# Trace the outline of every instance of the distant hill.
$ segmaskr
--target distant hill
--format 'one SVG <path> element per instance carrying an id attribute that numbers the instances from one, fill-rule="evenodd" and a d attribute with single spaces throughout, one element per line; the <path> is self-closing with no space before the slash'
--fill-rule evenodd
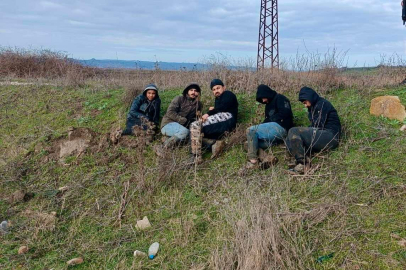
<path id="1" fill-rule="evenodd" d="M 165 62 L 154 62 L 134 60 L 113 60 L 105 59 L 99 60 L 94 58 L 87 60 L 76 60 L 86 66 L 105 68 L 113 68 L 136 69 L 144 69 L 149 70 L 157 68 L 164 70 L 202 70 L 207 68 L 207 65 L 198 63 L 187 63 Z"/>

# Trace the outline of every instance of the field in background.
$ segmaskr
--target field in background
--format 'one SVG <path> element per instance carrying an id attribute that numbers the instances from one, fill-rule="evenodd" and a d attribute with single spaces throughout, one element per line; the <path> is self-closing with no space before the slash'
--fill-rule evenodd
<path id="1" fill-rule="evenodd" d="M 405 133 L 398 130 L 402 123 L 369 115 L 370 99 L 380 95 L 396 95 L 406 104 L 405 68 L 398 65 L 383 65 L 373 71 L 349 72 L 342 70 L 341 60 L 333 54 L 324 58 L 296 57 L 296 69 L 266 70 L 257 73 L 250 70 L 227 70 L 227 59 L 212 59 L 211 68 L 205 71 L 119 70 L 101 70 L 83 67 L 58 54 L 46 52 L 3 51 L 0 55 L 0 220 L 11 220 L 10 234 L 1 235 L 0 264 L 1 269 L 64 269 L 69 259 L 82 256 L 85 262 L 74 269 L 404 269 L 406 265 L 406 250 L 402 239 L 406 239 L 406 174 L 403 157 L 406 150 Z M 219 77 L 236 93 L 240 104 L 240 123 L 237 131 L 227 138 L 228 150 L 214 161 L 205 156 L 205 162 L 197 168 L 187 168 L 184 164 L 187 157 L 187 146 L 173 151 L 168 159 L 160 160 L 153 153 L 151 145 L 144 146 L 140 137 L 116 145 L 100 144 L 107 133 L 118 126 L 124 127 L 126 114 L 133 97 L 148 83 L 153 82 L 159 86 L 164 112 L 172 98 L 180 93 L 189 82 L 195 81 L 203 85 L 203 101 L 206 108 L 214 102 L 207 85 L 213 77 Z M 319 168 L 313 175 L 293 176 L 286 173 L 288 158 L 283 144 L 270 149 L 279 159 L 279 163 L 268 170 L 238 173 L 246 161 L 243 146 L 245 128 L 263 119 L 263 108 L 254 102 L 256 85 L 265 83 L 289 97 L 293 106 L 296 125 L 307 125 L 306 112 L 297 100 L 298 90 L 305 85 L 313 87 L 330 100 L 337 109 L 343 123 L 344 137 L 339 150 L 317 156 L 313 162 Z M 95 132 L 95 144 L 82 155 L 68 157 L 63 163 L 53 156 L 57 142 L 66 138 L 70 126 L 78 128 L 88 128 Z M 153 241 L 161 242 L 161 250 L 155 261 L 135 260 L 132 254 L 135 249 L 146 250 Z M 36 194 L 33 198 L 10 203 L 9 195 L 18 190 Z M 149 230 L 137 231 L 134 224 L 146 215 L 153 225 Z M 25 255 L 16 255 L 21 244 L 31 248 Z M 57 215 L 49 224 L 43 215 L 54 211 Z M 57 191 L 62 185 L 70 187 L 64 194 Z M 23 83 L 14 86 L 10 82 Z"/>

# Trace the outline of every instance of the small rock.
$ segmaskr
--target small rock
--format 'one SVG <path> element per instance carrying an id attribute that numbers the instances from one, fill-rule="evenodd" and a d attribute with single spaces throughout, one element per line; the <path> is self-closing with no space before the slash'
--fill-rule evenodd
<path id="1" fill-rule="evenodd" d="M 18 254 L 20 255 L 25 253 L 29 251 L 27 250 L 29 250 L 27 246 L 21 246 L 18 250 Z"/>
<path id="2" fill-rule="evenodd" d="M 65 186 L 58 188 L 59 193 L 60 192 L 64 192 L 68 190 L 70 188 L 68 186 Z"/>
<path id="3" fill-rule="evenodd" d="M 9 226 L 7 221 L 2 221 L 0 225 L 0 232 L 5 233 L 7 233 L 8 227 Z"/>
<path id="4" fill-rule="evenodd" d="M 406 125 L 403 125 L 400 129 L 400 131 L 406 131 Z"/>
<path id="5" fill-rule="evenodd" d="M 145 216 L 142 220 L 138 220 L 137 223 L 136 228 L 138 229 L 142 229 L 140 230 L 145 229 L 151 227 L 151 225 L 147 217 Z"/>
<path id="6" fill-rule="evenodd" d="M 141 251 L 137 250 L 135 250 L 134 253 L 134 257 L 146 257 L 147 255 L 147 254 Z"/>
<path id="7" fill-rule="evenodd" d="M 72 259 L 67 262 L 67 265 L 75 265 L 83 263 L 83 261 L 84 261 L 82 257 L 80 257 Z"/>

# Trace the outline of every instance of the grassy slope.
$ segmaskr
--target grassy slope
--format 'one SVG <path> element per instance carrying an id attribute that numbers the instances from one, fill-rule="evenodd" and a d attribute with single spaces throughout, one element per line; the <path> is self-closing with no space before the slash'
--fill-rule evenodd
<path id="1" fill-rule="evenodd" d="M 363 94 L 353 90 L 341 90 L 327 96 L 338 110 L 345 128 L 345 140 L 338 150 L 314 161 L 322 167 L 313 176 L 303 179 L 285 174 L 287 160 L 282 146 L 272 148 L 281 161 L 271 170 L 250 173 L 242 179 L 236 173 L 246 160 L 241 145 L 235 145 L 215 161 L 207 161 L 196 171 L 178 169 L 173 171 L 157 160 L 149 146 L 142 156 L 136 148 L 112 147 L 100 153 L 87 153 L 80 158 L 73 157 L 66 160 L 71 166 L 62 166 L 58 162 L 46 161 L 47 152 L 43 150 L 57 138 L 65 136 L 68 126 L 88 127 L 99 133 L 107 133 L 114 124 L 124 125 L 126 109 L 122 103 L 123 89 L 96 90 L 90 87 L 78 89 L 60 88 L 49 86 L 0 86 L 0 94 L 7 102 L 2 104 L 0 118 L 1 122 L 0 151 L 4 158 L 0 168 L 0 220 L 10 219 L 13 225 L 10 233 L 2 237 L 0 249 L 0 266 L 5 269 L 63 269 L 66 261 L 77 256 L 84 256 L 85 263 L 74 268 L 82 269 L 186 269 L 213 266 L 214 254 L 218 248 L 220 254 L 224 244 L 231 246 L 236 236 L 232 220 L 245 212 L 233 212 L 233 206 L 254 200 L 252 193 L 264 202 L 277 204 L 276 209 L 281 212 L 302 213 L 321 208 L 319 223 L 303 219 L 292 242 L 302 246 L 306 252 L 299 254 L 305 268 L 332 269 L 336 268 L 401 269 L 406 266 L 406 251 L 391 236 L 392 232 L 406 239 L 405 194 L 405 174 L 403 156 L 406 151 L 405 134 L 398 131 L 400 123 L 370 116 L 368 112 L 370 99 L 375 96 L 385 94 L 398 95 L 406 103 L 406 88 L 401 88 Z M 55 231 L 41 230 L 40 225 L 20 214 L 27 209 L 45 212 L 57 211 L 57 222 Z M 131 254 L 135 249 L 146 250 L 153 241 L 159 241 L 162 247 L 159 255 L 154 261 L 136 261 Z M 253 120 L 249 115 L 258 110 L 249 95 L 239 95 L 241 118 L 246 125 Z M 121 228 L 115 224 L 123 191 L 123 182 L 130 180 L 129 200 Z M 37 194 L 31 201 L 9 204 L 5 199 L 10 193 L 24 188 Z M 291 99 L 297 124 L 307 125 L 306 113 L 295 97 L 288 95 Z M 135 221 L 147 215 L 153 228 L 141 232 L 134 229 Z M 170 100 L 181 91 L 175 90 L 161 93 L 164 112 Z M 318 257 L 335 252 L 333 258 L 320 264 L 314 262 Z M 57 196 L 53 190 L 65 185 L 72 187 L 62 196 Z M 179 164 L 186 155 L 184 148 L 172 154 Z M 17 248 L 25 243 L 31 250 L 25 255 L 17 255 Z M 35 149 L 40 142 L 44 147 Z M 323 204 L 335 207 L 322 208 Z M 206 97 L 206 104 L 210 104 L 210 99 Z"/>

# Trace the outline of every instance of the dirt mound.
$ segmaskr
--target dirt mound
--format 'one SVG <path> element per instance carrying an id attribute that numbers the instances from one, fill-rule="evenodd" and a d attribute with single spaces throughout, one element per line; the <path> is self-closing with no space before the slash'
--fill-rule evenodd
<path id="1" fill-rule="evenodd" d="M 79 155 L 85 152 L 90 146 L 95 145 L 95 141 L 96 135 L 93 131 L 87 128 L 70 128 L 68 132 L 68 139 L 62 141 L 59 145 L 59 159 L 64 158 L 73 154 Z"/>
<path id="2" fill-rule="evenodd" d="M 34 152 L 38 154 L 42 152 L 48 153 L 43 158 L 42 162 L 47 162 L 50 160 L 56 160 L 65 165 L 65 160 L 67 157 L 74 156 L 78 157 L 87 152 L 103 152 L 112 147 L 138 148 L 140 145 L 144 145 L 150 143 L 152 137 L 146 132 L 142 131 L 143 135 L 137 134 L 134 136 L 121 136 L 121 130 L 114 126 L 109 133 L 101 134 L 97 133 L 88 128 L 78 128 L 70 127 L 67 132 L 67 136 L 52 141 L 50 137 L 47 139 L 51 141 L 49 145 L 43 142 L 36 144 Z"/>

